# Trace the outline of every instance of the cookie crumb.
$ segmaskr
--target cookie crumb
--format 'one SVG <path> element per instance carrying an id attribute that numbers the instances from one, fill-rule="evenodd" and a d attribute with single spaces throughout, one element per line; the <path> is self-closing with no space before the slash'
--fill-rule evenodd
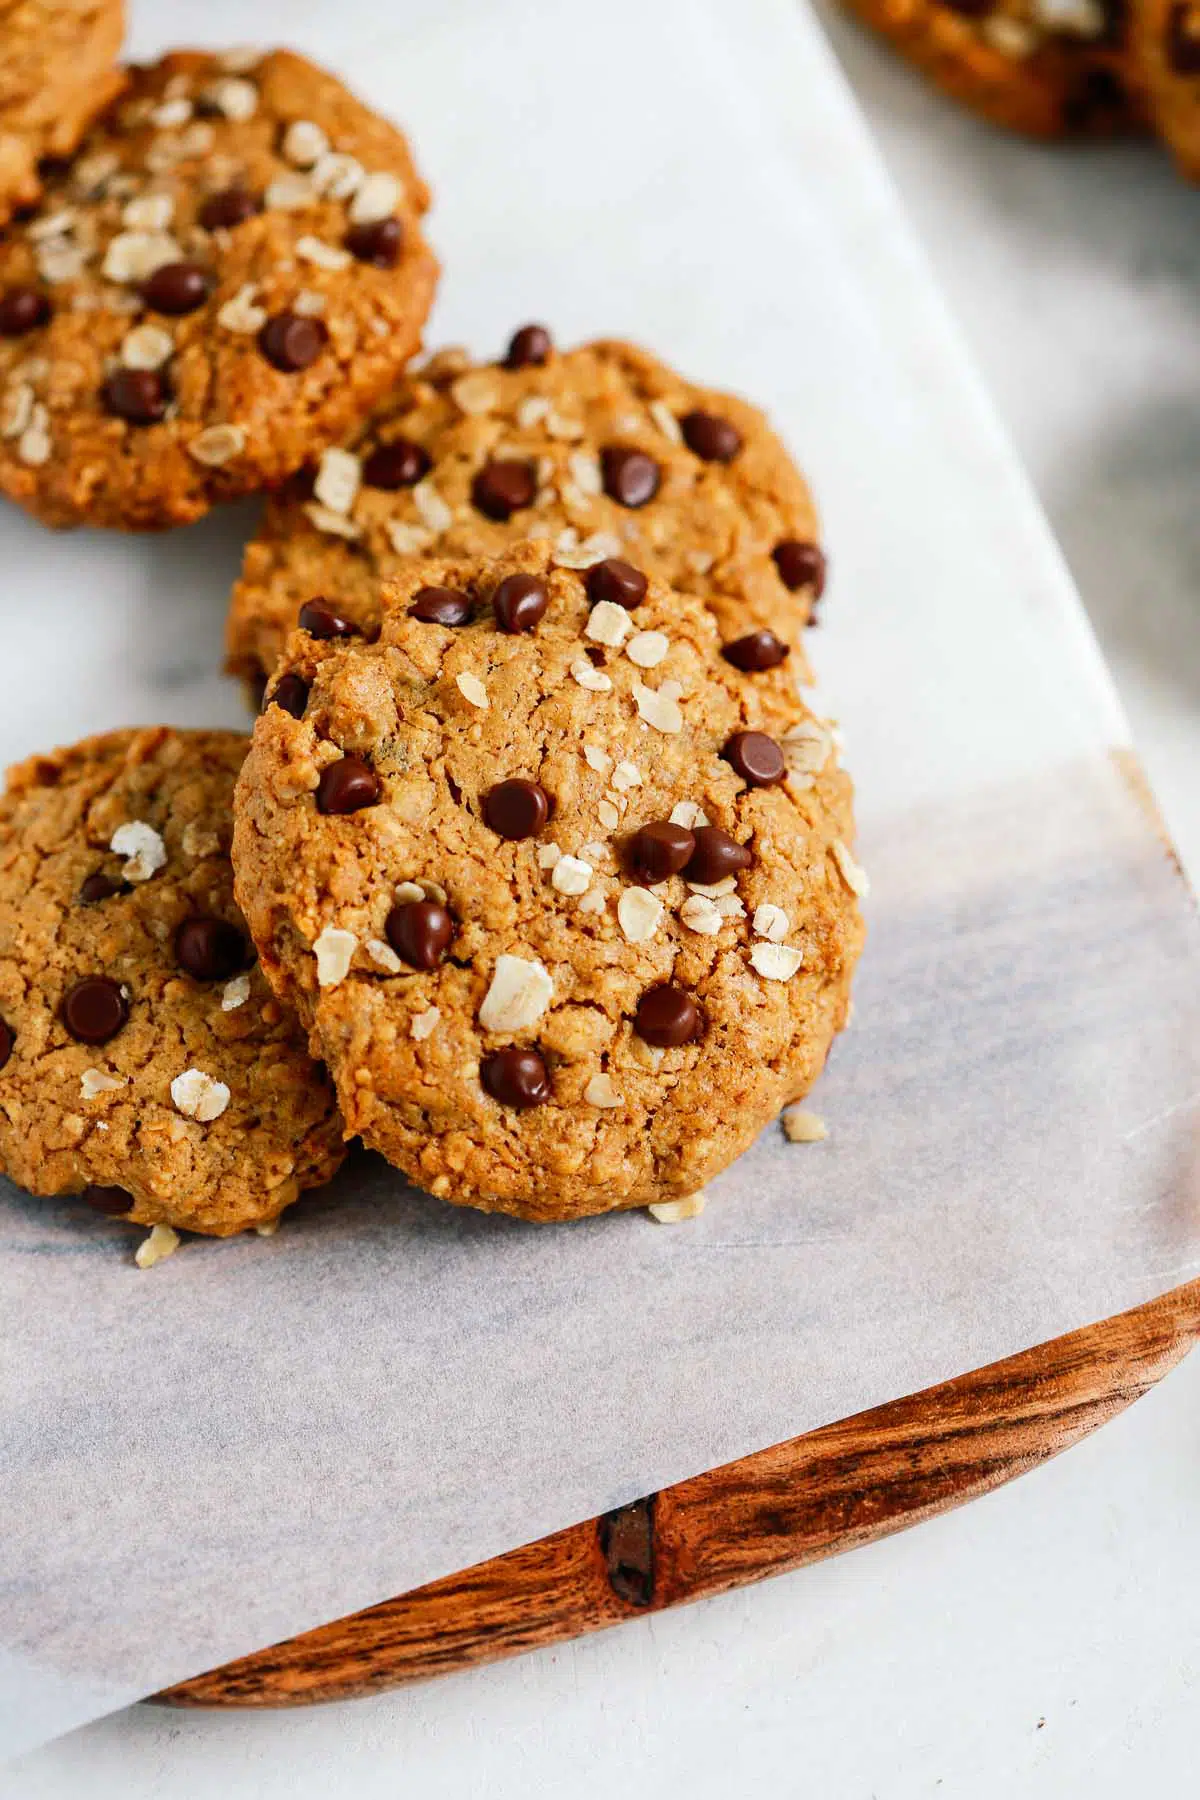
<path id="1" fill-rule="evenodd" d="M 326 926 L 314 941 L 313 950 L 316 958 L 318 984 L 322 989 L 338 985 L 348 975 L 358 941 L 354 934 L 338 927 Z"/>
<path id="2" fill-rule="evenodd" d="M 179 1113 L 203 1123 L 212 1122 L 224 1113 L 230 1101 L 230 1088 L 197 1068 L 191 1068 L 173 1079 L 170 1086 L 172 1100 Z"/>
<path id="3" fill-rule="evenodd" d="M 700 1216 L 705 1209 L 706 1199 L 706 1192 L 702 1189 L 690 1195 L 677 1200 L 655 1203 L 648 1206 L 647 1210 L 654 1219 L 661 1223 L 676 1223 Z"/>
<path id="4" fill-rule="evenodd" d="M 825 1122 L 819 1115 L 799 1105 L 792 1105 L 785 1109 L 782 1115 L 784 1134 L 790 1142 L 807 1143 L 822 1141 L 827 1138 L 828 1132 Z"/>
<path id="5" fill-rule="evenodd" d="M 154 1224 L 147 1237 L 136 1248 L 134 1261 L 140 1269 L 149 1269 L 174 1253 L 180 1246 L 181 1241 L 179 1235 L 172 1227 L 162 1224 Z"/>

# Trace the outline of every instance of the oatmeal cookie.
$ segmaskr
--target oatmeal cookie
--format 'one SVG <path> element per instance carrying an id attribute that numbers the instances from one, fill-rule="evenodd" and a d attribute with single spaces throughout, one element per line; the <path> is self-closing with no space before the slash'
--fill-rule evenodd
<path id="1" fill-rule="evenodd" d="M 41 191 L 40 162 L 70 156 L 93 120 L 118 94 L 125 78 L 116 65 L 124 30 L 123 0 L 0 0 L 0 224 L 16 210 L 35 204 Z"/>
<path id="2" fill-rule="evenodd" d="M 409 555 L 492 556 L 526 536 L 551 540 L 562 564 L 582 568 L 608 557 L 629 557 L 647 572 L 705 598 L 726 641 L 766 629 L 793 646 L 797 671 L 804 660 L 797 639 L 824 587 L 825 570 L 810 493 L 788 454 L 757 408 L 729 395 L 697 386 L 631 344 L 603 341 L 558 353 L 544 328 L 529 325 L 516 333 L 500 363 L 477 366 L 459 352 L 442 352 L 400 386 L 372 421 L 270 502 L 263 528 L 249 546 L 232 604 L 227 636 L 229 668 L 253 681 L 270 673 L 304 601 L 322 592 L 360 625 L 376 617 L 379 580 L 397 573 Z"/>
<path id="3" fill-rule="evenodd" d="M 716 620 L 702 602 L 615 558 L 578 570 L 559 567 L 547 543 L 525 542 L 498 558 L 416 560 L 377 597 L 374 642 L 318 601 L 309 605 L 273 680 L 237 790 L 234 846 L 237 892 L 269 982 L 298 1013 L 334 1077 L 347 1126 L 430 1191 L 455 1202 L 546 1221 L 689 1196 L 733 1159 L 783 1106 L 810 1087 L 845 1016 L 862 933 L 857 897 L 866 884 L 852 854 L 851 782 L 837 767 L 835 731 L 798 702 L 783 664 L 744 668 L 722 654 Z M 788 708 L 788 728 L 762 729 Z"/>
<path id="4" fill-rule="evenodd" d="M 217 501 L 280 481 L 323 445 L 337 441 L 393 383 L 418 344 L 437 270 L 419 226 L 428 197 L 398 130 L 363 107 L 337 80 L 296 55 L 280 51 L 262 56 L 177 53 L 131 75 L 128 91 L 93 130 L 68 168 L 48 179 L 40 208 L 0 245 L 0 489 L 49 524 L 149 528 L 193 521 Z"/>
<path id="5" fill-rule="evenodd" d="M 1140 0 L 1134 15 L 1135 48 L 1147 85 L 1154 122 L 1182 172 L 1194 180 L 1200 179 L 1200 0 Z"/>
<path id="6" fill-rule="evenodd" d="M 0 1170 L 40 1195 L 84 1193 L 100 1210 L 139 1222 L 225 1235 L 274 1220 L 301 1190 L 328 1180 L 344 1156 L 341 1126 L 329 1081 L 309 1060 L 298 1024 L 265 984 L 234 901 L 229 854 L 232 794 L 247 741 L 235 733 L 150 729 L 110 733 L 27 761 L 11 770 L 0 806 Z"/>

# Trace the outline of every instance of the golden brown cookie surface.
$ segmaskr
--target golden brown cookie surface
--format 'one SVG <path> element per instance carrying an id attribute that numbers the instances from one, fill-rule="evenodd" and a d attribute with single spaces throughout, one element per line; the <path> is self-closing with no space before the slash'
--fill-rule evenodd
<path id="1" fill-rule="evenodd" d="M 21 1185 L 43 1195 L 90 1191 L 98 1207 L 145 1224 L 165 1223 L 223 1236 L 273 1219 L 305 1188 L 328 1180 L 343 1157 L 342 1133 L 330 1084 L 308 1059 L 298 1025 L 265 984 L 235 904 L 229 855 L 233 787 L 247 744 L 237 733 L 150 729 L 110 733 L 17 765 L 0 802 L 0 1168 Z"/>
<path id="2" fill-rule="evenodd" d="M 333 76 L 282 50 L 257 58 L 181 52 L 131 74 L 129 89 L 90 134 L 69 168 L 48 180 L 39 209 L 0 245 L 0 489 L 48 523 L 142 528 L 188 522 L 220 500 L 278 481 L 349 428 L 394 381 L 418 344 L 437 268 L 419 228 L 428 197 L 399 131 L 363 107 Z"/>
<path id="3" fill-rule="evenodd" d="M 41 188 L 40 161 L 70 156 L 93 119 L 118 94 L 125 78 L 117 66 L 124 26 L 123 0 L 0 0 L 0 224 L 16 209 L 35 204 Z"/>
<path id="4" fill-rule="evenodd" d="M 1200 180 L 1200 4 L 1195 0 L 1140 0 L 1134 15 L 1135 47 L 1147 85 L 1153 121 L 1184 174 Z"/>
<path id="5" fill-rule="evenodd" d="M 691 383 L 648 354 L 626 343 L 600 342 L 557 353 L 541 326 L 520 330 L 501 364 L 472 365 L 461 352 L 444 352 L 402 384 L 364 431 L 327 456 L 313 479 L 297 480 L 269 503 L 263 528 L 249 547 L 232 603 L 227 638 L 230 669 L 252 679 L 270 672 L 304 601 L 321 592 L 360 624 L 371 621 L 380 579 L 396 574 L 408 555 L 495 555 L 522 537 L 545 537 L 575 567 L 608 555 L 629 556 L 648 571 L 707 600 L 725 639 L 768 627 L 794 646 L 825 583 L 812 497 L 791 459 L 758 410 L 743 400 Z"/>
<path id="6" fill-rule="evenodd" d="M 1107 136 L 1145 128 L 1145 95 L 1130 46 L 1125 0 L 845 0 L 848 7 L 954 98 L 1001 126 L 1040 137 Z"/>
<path id="7" fill-rule="evenodd" d="M 501 558 L 416 561 L 379 596 L 379 637 L 368 642 L 316 605 L 286 647 L 238 786 L 234 847 L 238 893 L 268 978 L 300 1015 L 335 1079 L 347 1126 L 438 1196 L 549 1221 L 688 1195 L 729 1163 L 784 1104 L 810 1087 L 844 1018 L 861 936 L 849 779 L 837 769 L 834 731 L 800 704 L 784 662 L 743 670 L 721 655 L 716 622 L 702 602 L 608 560 L 586 571 L 557 567 L 547 544 L 523 543 Z"/>

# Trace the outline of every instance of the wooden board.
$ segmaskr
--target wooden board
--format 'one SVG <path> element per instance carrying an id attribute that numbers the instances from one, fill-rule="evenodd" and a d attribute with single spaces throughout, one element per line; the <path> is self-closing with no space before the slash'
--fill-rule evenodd
<path id="1" fill-rule="evenodd" d="M 1200 1334 L 1200 1280 L 1147 1305 L 923 1392 L 876 1408 L 722 1467 L 470 1569 L 181 1683 L 156 1697 L 165 1703 L 194 1706 L 280 1706 L 352 1697 L 551 1644 L 644 1613 L 694 1600 L 861 1545 L 984 1493 L 1073 1444 L 1139 1396 L 1184 1356 Z"/>

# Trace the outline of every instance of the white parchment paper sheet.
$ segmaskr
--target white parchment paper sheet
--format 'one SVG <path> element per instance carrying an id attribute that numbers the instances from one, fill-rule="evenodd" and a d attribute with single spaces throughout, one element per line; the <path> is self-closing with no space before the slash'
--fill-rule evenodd
<path id="1" fill-rule="evenodd" d="M 267 1242 L 195 1243 L 149 1275 L 134 1269 L 123 1229 L 0 1187 L 0 1747 L 11 1753 L 153 1689 L 721 1462 L 1135 1303 L 1198 1271 L 1196 928 L 1179 880 L 1114 752 L 1125 731 L 1057 553 L 968 371 L 815 27 L 781 0 L 609 0 L 609 4 L 282 5 L 256 6 L 252 28 L 313 50 L 410 126 L 439 197 L 433 228 L 448 269 L 430 341 L 460 338 L 490 354 L 525 317 L 546 317 L 564 343 L 599 332 L 638 336 L 689 371 L 765 400 L 814 478 L 826 517 L 835 575 L 815 655 L 847 730 L 874 890 L 856 1017 L 814 1099 L 832 1127 L 826 1144 L 790 1147 L 774 1129 L 718 1183 L 702 1220 L 668 1230 L 637 1214 L 542 1231 L 434 1204 L 367 1156 Z M 0 517 L 9 666 L 0 743 L 6 757 L 133 719 L 238 722 L 238 700 L 213 672 L 225 592 L 253 514 L 247 507 L 161 540 L 52 536 L 11 513 Z M 245 7 L 158 2 L 141 13 L 138 50 L 245 36 Z"/>

